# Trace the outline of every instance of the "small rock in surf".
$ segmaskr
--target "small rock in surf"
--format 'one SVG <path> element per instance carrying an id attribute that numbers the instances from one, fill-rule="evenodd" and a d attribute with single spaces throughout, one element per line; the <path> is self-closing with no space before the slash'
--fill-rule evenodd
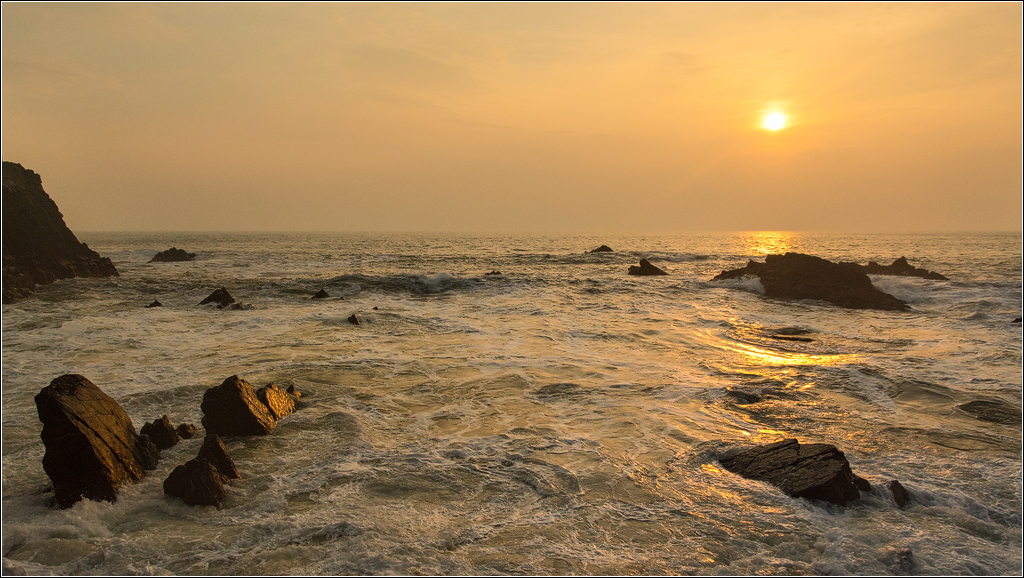
<path id="1" fill-rule="evenodd" d="M 639 275 L 643 276 L 652 275 L 668 275 L 668 273 L 661 269 L 653 265 L 645 259 L 641 259 L 639 266 L 630 266 L 628 272 L 629 275 Z"/>
<path id="2" fill-rule="evenodd" d="M 167 250 L 158 253 L 151 259 L 150 263 L 161 262 L 176 262 L 191 261 L 195 259 L 196 255 L 195 253 L 189 253 L 183 250 L 173 247 Z"/>
<path id="3" fill-rule="evenodd" d="M 326 291 L 326 290 L 322 288 L 322 289 L 318 291 L 315 295 L 313 295 L 311 299 L 325 299 L 330 297 L 330 296 Z"/>
<path id="4" fill-rule="evenodd" d="M 212 293 L 206 298 L 199 303 L 199 305 L 205 305 L 211 303 L 217 303 L 221 309 L 235 302 L 235 300 L 228 292 L 225 288 L 220 288 Z"/>

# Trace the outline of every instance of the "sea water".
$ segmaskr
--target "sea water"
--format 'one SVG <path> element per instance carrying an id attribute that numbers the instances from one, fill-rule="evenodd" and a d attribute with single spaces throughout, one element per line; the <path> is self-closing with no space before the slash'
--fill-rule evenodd
<path id="1" fill-rule="evenodd" d="M 975 399 L 1021 407 L 1022 393 L 1022 245 L 1020 233 L 975 235 L 836 235 L 769 233 L 662 236 L 96 233 L 79 236 L 117 264 L 119 278 L 62 280 L 2 310 L 3 573 L 168 574 L 1020 574 L 1022 561 L 1021 424 L 986 423 L 957 407 Z M 162 493 L 162 480 L 199 450 L 201 435 L 162 452 L 159 466 L 112 503 L 83 501 L 66 511 L 54 508 L 33 395 L 64 373 L 81 373 L 121 404 L 137 427 L 167 414 L 173 423 L 201 423 L 202 393 L 235 374 L 255 385 L 296 386 L 305 402 L 267 437 L 224 438 L 242 478 L 231 482 L 223 507 L 190 507 Z M 889 263 L 898 257 L 948 276 L 950 281 L 874 276 L 875 286 L 909 302 L 910 312 L 848 310 L 820 302 L 767 299 L 757 279 L 713 283 L 714 274 L 789 250 L 841 261 Z M 716 460 L 721 451 L 785 439 L 836 445 L 874 489 L 848 508 L 788 497 L 775 487 L 728 473 Z M 250 310 L 220 310 L 197 303 L 222 286 Z M 190 263 L 148 263 L 155 253 L 173 246 L 198 254 Z M 912 503 L 897 509 L 884 483 L 896 478 L 908 489 Z M 644 257 L 669 275 L 633 278 L 625 272 Z M 613 253 L 587 253 L 605 243 Z M 310 300 L 323 287 L 332 298 Z"/>

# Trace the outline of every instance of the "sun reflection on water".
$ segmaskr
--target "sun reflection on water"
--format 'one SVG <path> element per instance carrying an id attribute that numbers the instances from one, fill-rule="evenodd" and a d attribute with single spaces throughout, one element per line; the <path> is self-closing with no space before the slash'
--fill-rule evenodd
<path id="1" fill-rule="evenodd" d="M 764 231 L 762 232 L 751 232 L 746 234 L 744 241 L 748 255 L 782 254 L 793 249 L 796 243 L 797 235 L 791 232 L 777 231 Z"/>

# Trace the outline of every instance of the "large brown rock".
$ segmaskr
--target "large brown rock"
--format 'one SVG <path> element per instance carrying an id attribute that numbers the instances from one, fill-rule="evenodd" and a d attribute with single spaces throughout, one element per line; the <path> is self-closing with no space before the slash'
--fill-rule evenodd
<path id="1" fill-rule="evenodd" d="M 776 443 L 756 447 L 730 455 L 726 454 L 718 458 L 724 468 L 745 478 L 767 482 L 778 487 L 789 496 L 820 500 L 842 505 L 848 504 L 860 498 L 859 490 L 870 491 L 870 485 L 867 481 L 854 475 L 844 454 L 831 444 L 799 444 L 796 439 L 787 439 Z"/>
<path id="2" fill-rule="evenodd" d="M 240 479 L 241 477 L 234 464 L 223 443 L 216 434 L 210 434 L 205 437 L 204 442 L 197 456 L 197 458 L 206 460 L 213 464 L 224 477 L 228 479 Z"/>
<path id="3" fill-rule="evenodd" d="M 202 423 L 207 433 L 228 436 L 267 435 L 273 431 L 276 421 L 266 406 L 259 400 L 250 384 L 236 375 L 228 378 L 219 386 L 207 390 L 200 405 L 203 413 Z"/>
<path id="4" fill-rule="evenodd" d="M 294 399 L 288 393 L 280 389 L 275 383 L 271 383 L 266 386 L 257 390 L 256 394 L 259 401 L 267 407 L 272 417 L 277 420 L 294 412 L 296 404 Z"/>
<path id="5" fill-rule="evenodd" d="M 4 161 L 2 165 L 2 265 L 3 269 L 2 302 L 8 303 L 31 294 L 37 286 L 75 277 L 104 277 L 119 275 L 109 258 L 101 257 L 84 243 L 80 243 L 74 234 L 66 225 L 57 205 L 42 188 L 40 176 L 16 163 Z"/>
<path id="6" fill-rule="evenodd" d="M 161 419 L 145 423 L 140 430 L 140 433 L 148 436 L 158 449 L 163 450 L 172 447 L 178 443 L 181 439 L 166 414 Z"/>
<path id="7" fill-rule="evenodd" d="M 214 464 L 202 458 L 194 458 L 183 465 L 177 466 L 163 483 L 164 492 L 168 495 L 179 498 L 190 506 L 204 505 L 219 506 L 226 497 L 226 491 L 224 487 L 225 478 Z"/>
<path id="8" fill-rule="evenodd" d="M 66 509 L 82 498 L 97 500 L 116 501 L 118 488 L 125 483 L 139 481 L 144 475 L 144 470 L 155 466 L 156 449 L 146 436 L 139 436 L 127 414 L 114 400 L 81 375 L 68 374 L 56 378 L 35 397 L 38 413 L 43 425 L 41 437 L 46 449 L 42 466 L 52 481 L 57 503 Z"/>
<path id="9" fill-rule="evenodd" d="M 768 255 L 764 263 L 749 261 L 745 267 L 720 273 L 712 280 L 735 279 L 747 276 L 758 276 L 767 296 L 786 299 L 809 299 L 826 301 L 847 308 L 903 311 L 909 309 L 907 303 L 875 288 L 861 266 L 854 263 L 836 263 L 814 256 L 796 253 L 787 253 L 783 255 Z"/>

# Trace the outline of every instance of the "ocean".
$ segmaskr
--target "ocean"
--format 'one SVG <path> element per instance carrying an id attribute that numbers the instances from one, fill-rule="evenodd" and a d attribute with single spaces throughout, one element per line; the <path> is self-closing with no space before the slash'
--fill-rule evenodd
<path id="1" fill-rule="evenodd" d="M 267 233 L 88 233 L 78 237 L 116 264 L 120 277 L 61 281 L 2 309 L 2 521 L 4 574 L 626 574 L 1019 574 L 1022 566 L 1022 425 L 986 422 L 958 407 L 975 399 L 1022 406 L 1022 269 L 1022 234 L 892 235 L 745 233 L 695 235 L 494 235 Z M 117 503 L 83 501 L 68 510 L 56 509 L 41 461 L 44 451 L 33 396 L 65 372 L 83 374 L 123 406 L 137 427 L 162 416 L 200 426 L 202 393 L 234 374 L 254 385 L 294 386 L 304 394 L 302 408 L 281 420 L 271 436 L 224 439 L 243 479 L 232 481 L 223 507 L 189 507 L 161 491 L 170 470 L 196 456 L 202 436 L 163 451 L 160 465 L 139 483 L 122 488 Z M 718 272 L 789 250 L 841 261 L 890 263 L 900 256 L 951 281 L 872 276 L 875 286 L 910 303 L 911 312 L 851 311 L 820 302 L 766 299 L 757 280 L 711 282 Z M 726 472 L 716 458 L 722 451 L 785 439 L 836 445 L 874 489 L 847 508 L 787 496 L 775 487 Z M 220 310 L 197 303 L 222 286 L 250 310 Z M 172 246 L 199 254 L 194 262 L 150 263 L 153 255 Z M 668 276 L 632 277 L 625 272 L 643 257 L 669 272 Z M 896 478 L 908 489 L 912 503 L 897 509 L 883 483 Z M 333 298 L 310 300 L 323 287 Z M 614 253 L 588 253 L 605 243 Z"/>

